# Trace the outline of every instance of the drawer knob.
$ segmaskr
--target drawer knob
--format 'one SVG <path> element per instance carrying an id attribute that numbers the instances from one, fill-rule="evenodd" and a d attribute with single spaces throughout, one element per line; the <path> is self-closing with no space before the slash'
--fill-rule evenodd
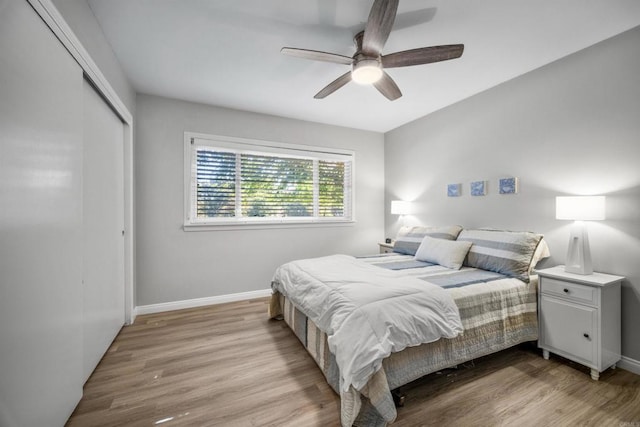
<path id="1" fill-rule="evenodd" d="M 590 337 L 588 333 L 584 333 L 583 335 L 586 339 L 590 339 Z"/>
<path id="2" fill-rule="evenodd" d="M 562 290 L 566 293 L 569 293 L 569 289 L 565 288 Z"/>

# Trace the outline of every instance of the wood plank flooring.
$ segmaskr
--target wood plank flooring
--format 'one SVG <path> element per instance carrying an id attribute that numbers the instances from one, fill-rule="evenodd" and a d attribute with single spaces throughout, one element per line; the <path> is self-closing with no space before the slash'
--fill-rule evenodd
<path id="1" fill-rule="evenodd" d="M 134 325 L 124 327 L 85 386 L 83 398 L 68 422 L 67 426 L 339 426 L 340 399 L 326 383 L 321 372 L 284 322 L 267 319 L 267 299 L 253 300 L 137 317 Z M 527 344 L 476 360 L 457 368 L 432 374 L 402 388 L 407 395 L 405 407 L 399 408 L 395 426 L 599 426 L 640 427 L 640 376 L 618 369 L 604 372 L 597 383 L 589 378 L 589 369 L 552 355 L 551 360 L 545 361 L 535 347 Z"/>

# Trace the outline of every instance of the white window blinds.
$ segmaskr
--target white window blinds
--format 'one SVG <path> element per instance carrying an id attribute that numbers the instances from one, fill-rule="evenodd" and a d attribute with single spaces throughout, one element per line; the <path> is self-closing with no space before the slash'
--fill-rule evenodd
<path id="1" fill-rule="evenodd" d="M 212 224 L 216 225 L 297 222 L 343 222 L 352 220 L 352 174 L 354 159 L 353 153 L 331 152 L 304 146 L 280 145 L 247 140 L 210 139 L 190 137 L 188 141 L 190 162 L 189 199 L 185 225 Z"/>

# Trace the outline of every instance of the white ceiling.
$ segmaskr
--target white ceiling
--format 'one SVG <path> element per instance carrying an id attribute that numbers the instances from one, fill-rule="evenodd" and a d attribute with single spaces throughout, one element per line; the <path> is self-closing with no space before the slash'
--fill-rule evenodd
<path id="1" fill-rule="evenodd" d="M 363 28 L 374 0 L 87 0 L 131 83 L 137 92 L 274 115 L 381 132 L 385 132 L 636 26 L 640 24 L 640 0 L 401 0 L 394 28 L 382 54 L 426 46 L 463 43 L 466 49 L 460 59 L 432 64 L 388 70 L 404 94 L 400 99 L 390 102 L 372 87 L 351 83 L 323 100 L 312 98 L 319 90 L 350 68 L 343 65 L 310 61 L 282 55 L 279 49 L 284 46 L 312 49 L 352 56 L 354 52 L 353 36 Z"/>

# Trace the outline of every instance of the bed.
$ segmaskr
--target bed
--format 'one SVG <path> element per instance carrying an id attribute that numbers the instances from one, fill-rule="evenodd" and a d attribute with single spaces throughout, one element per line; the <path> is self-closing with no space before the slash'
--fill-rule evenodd
<path id="1" fill-rule="evenodd" d="M 536 263 L 550 254 L 541 234 L 495 230 L 464 230 L 458 226 L 442 227 L 407 227 L 400 230 L 392 253 L 358 258 L 340 255 L 291 262 L 279 267 L 273 277 L 269 316 L 286 322 L 321 369 L 327 381 L 341 399 L 341 422 L 343 426 L 385 426 L 395 420 L 397 414 L 392 391 L 427 374 L 446 368 L 538 338 L 537 307 L 537 277 L 531 274 Z"/>

